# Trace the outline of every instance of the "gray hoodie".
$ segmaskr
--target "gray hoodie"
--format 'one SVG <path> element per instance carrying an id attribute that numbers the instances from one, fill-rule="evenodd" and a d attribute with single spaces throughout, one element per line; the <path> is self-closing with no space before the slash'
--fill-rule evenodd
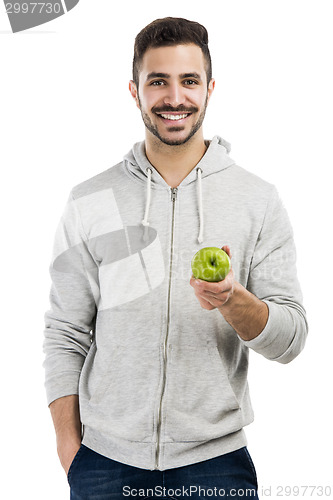
<path id="1" fill-rule="evenodd" d="M 47 396 L 48 404 L 64 395 L 79 394 L 80 412 L 84 431 L 82 443 L 104 456 L 136 467 L 163 470 L 202 461 L 237 449 L 247 444 L 243 428 L 254 420 L 247 380 L 249 347 L 271 360 L 287 364 L 299 354 L 305 344 L 307 325 L 295 265 L 295 252 L 292 231 L 287 215 L 274 186 L 241 168 L 228 155 L 230 145 L 217 136 L 210 142 L 206 154 L 176 189 L 172 189 L 146 158 L 144 142 L 136 144 L 122 162 L 73 188 L 56 233 L 53 260 L 50 268 L 52 283 L 50 298 L 51 308 L 47 313 L 44 346 Z M 262 333 L 250 342 L 242 340 L 217 309 L 210 311 L 201 308 L 190 284 L 192 256 L 202 247 L 230 245 L 235 279 L 269 306 L 269 319 Z"/>

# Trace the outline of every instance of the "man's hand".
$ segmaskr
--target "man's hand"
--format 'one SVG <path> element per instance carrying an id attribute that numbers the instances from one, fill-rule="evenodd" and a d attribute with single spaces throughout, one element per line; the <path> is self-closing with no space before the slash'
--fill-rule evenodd
<path id="1" fill-rule="evenodd" d="M 62 466 L 67 474 L 71 464 L 75 456 L 81 445 L 81 426 L 79 410 L 79 399 L 77 395 L 71 395 L 62 397 L 54 401 L 49 405 L 56 433 L 57 447 L 58 455 Z"/>
<path id="2" fill-rule="evenodd" d="M 75 440 L 69 441 L 66 439 L 58 439 L 57 446 L 57 450 L 60 461 L 63 468 L 66 474 L 67 475 L 74 458 L 78 451 L 81 445 L 81 440 Z"/>
<path id="3" fill-rule="evenodd" d="M 211 310 L 223 306 L 233 295 L 235 284 L 234 274 L 231 266 L 231 268 L 224 280 L 217 282 L 209 282 L 202 280 L 196 279 L 192 276 L 190 283 L 194 290 L 200 304 L 204 309 Z M 229 246 L 225 245 L 222 248 L 228 255 L 231 260 L 231 252 Z"/>
<path id="4" fill-rule="evenodd" d="M 232 327 L 243 340 L 248 341 L 253 339 L 259 335 L 263 330 L 268 320 L 268 308 L 267 304 L 259 299 L 235 280 L 232 266 L 229 272 L 225 279 L 219 282 L 208 282 L 196 279 L 192 276 L 190 283 L 193 288 L 201 306 L 205 309 L 210 310 L 217 308 L 224 318 Z M 230 248 L 226 245 L 221 248 L 231 257 Z"/>

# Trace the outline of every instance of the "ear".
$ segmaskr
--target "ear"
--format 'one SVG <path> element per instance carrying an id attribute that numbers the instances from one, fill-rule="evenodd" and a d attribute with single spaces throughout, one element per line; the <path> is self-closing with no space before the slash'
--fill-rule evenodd
<path id="1" fill-rule="evenodd" d="M 214 90 L 215 86 L 215 79 L 211 78 L 211 79 L 208 86 L 208 92 L 207 90 L 208 96 L 208 101 L 206 102 L 209 102 L 211 96 Z"/>
<path id="2" fill-rule="evenodd" d="M 132 80 L 130 80 L 129 85 L 129 89 L 132 96 L 135 101 L 138 108 L 140 109 L 139 101 L 138 96 L 138 90 L 136 85 L 134 81 Z"/>

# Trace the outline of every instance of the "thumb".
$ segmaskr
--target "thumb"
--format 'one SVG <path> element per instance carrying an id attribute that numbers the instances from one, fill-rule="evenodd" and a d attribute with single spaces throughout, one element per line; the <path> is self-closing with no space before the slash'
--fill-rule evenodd
<path id="1" fill-rule="evenodd" d="M 231 251 L 229 246 L 228 245 L 224 245 L 222 248 L 222 250 L 224 250 L 227 254 L 229 257 L 230 259 L 232 256 Z"/>

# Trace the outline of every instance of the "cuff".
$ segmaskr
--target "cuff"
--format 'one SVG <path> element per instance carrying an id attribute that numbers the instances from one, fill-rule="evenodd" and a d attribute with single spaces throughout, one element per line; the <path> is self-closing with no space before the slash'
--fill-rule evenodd
<path id="1" fill-rule="evenodd" d="M 291 315 L 287 308 L 267 300 L 262 300 L 267 304 L 269 312 L 268 319 L 264 329 L 258 336 L 251 340 L 245 341 L 238 336 L 245 346 L 246 346 L 270 360 L 279 361 L 283 363 L 285 357 L 288 353 L 288 349 L 290 346 L 294 337 L 294 323 Z"/>
<path id="2" fill-rule="evenodd" d="M 72 371 L 70 372 L 66 372 L 52 376 L 45 381 L 46 394 L 47 400 L 47 404 L 49 405 L 55 400 L 61 397 L 72 395 L 79 395 L 79 384 L 80 372 L 76 371 Z"/>

